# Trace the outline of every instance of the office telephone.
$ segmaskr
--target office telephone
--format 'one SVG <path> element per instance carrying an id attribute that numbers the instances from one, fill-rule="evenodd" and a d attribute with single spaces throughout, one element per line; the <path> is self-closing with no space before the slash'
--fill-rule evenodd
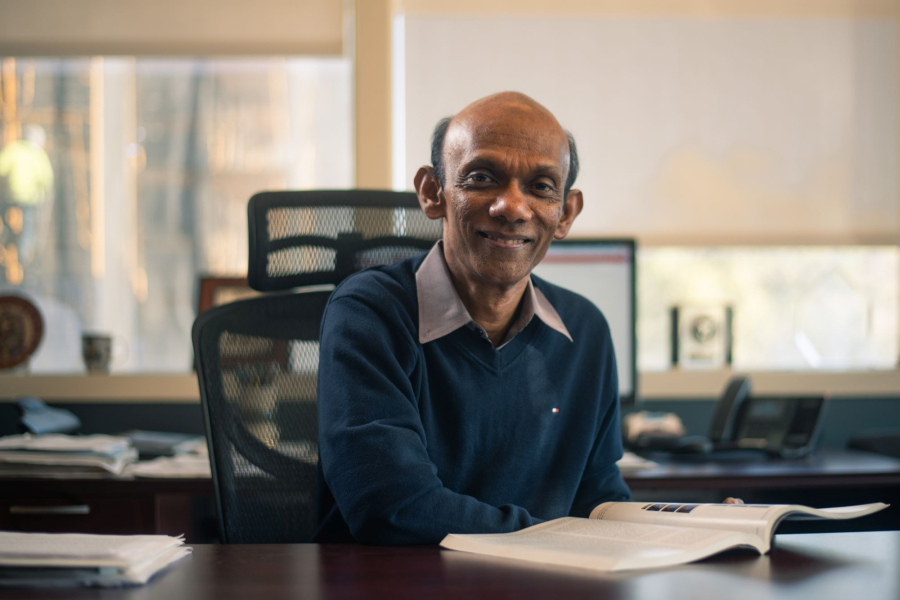
<path id="1" fill-rule="evenodd" d="M 750 396 L 750 384 L 748 378 L 736 377 L 730 381 L 715 407 L 707 439 L 701 436 L 687 436 L 677 439 L 639 438 L 635 446 L 637 450 L 685 455 L 701 455 L 709 458 L 750 457 L 755 454 L 761 457 L 770 456 L 785 458 L 798 458 L 806 455 L 815 447 L 824 418 L 825 396 Z"/>

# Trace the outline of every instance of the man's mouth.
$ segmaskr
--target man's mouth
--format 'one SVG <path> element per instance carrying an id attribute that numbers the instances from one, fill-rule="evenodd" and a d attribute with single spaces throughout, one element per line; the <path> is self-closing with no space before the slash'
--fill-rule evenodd
<path id="1" fill-rule="evenodd" d="M 477 233 L 495 245 L 503 247 L 512 248 L 519 247 L 531 241 L 529 238 L 521 237 L 493 232 L 480 231 Z"/>

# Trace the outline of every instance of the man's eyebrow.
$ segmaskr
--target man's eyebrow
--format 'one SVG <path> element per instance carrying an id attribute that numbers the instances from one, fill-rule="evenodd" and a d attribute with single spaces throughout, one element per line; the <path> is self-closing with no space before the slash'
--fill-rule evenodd
<path id="1" fill-rule="evenodd" d="M 488 157 L 480 156 L 482 157 L 476 157 L 461 165 L 459 169 L 459 174 L 464 174 L 476 169 L 487 169 L 493 171 L 502 170 L 502 166 L 496 161 Z M 549 177 L 559 184 L 562 178 L 562 173 L 558 166 L 550 164 L 543 165 L 539 165 L 532 170 L 530 176 L 534 178 L 543 177 Z"/>
<path id="2" fill-rule="evenodd" d="M 482 168 L 490 170 L 496 170 L 498 166 L 497 162 L 487 157 L 476 157 L 461 165 L 459 172 L 464 173 L 476 169 L 480 169 Z"/>

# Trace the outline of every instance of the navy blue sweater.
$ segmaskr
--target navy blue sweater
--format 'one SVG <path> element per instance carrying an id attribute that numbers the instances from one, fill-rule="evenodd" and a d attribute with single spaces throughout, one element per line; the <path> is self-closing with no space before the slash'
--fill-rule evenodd
<path id="1" fill-rule="evenodd" d="M 314 541 L 353 541 L 380 544 L 436 544 L 448 533 L 505 533 L 565 515 L 585 516 L 602 501 L 629 499 L 630 493 L 615 464 L 622 454 L 619 420 L 616 365 L 608 325 L 599 310 L 583 297 L 533 277 L 534 282 L 558 312 L 575 342 L 535 319 L 499 351 L 467 326 L 425 345 L 418 343 L 418 304 L 414 273 L 425 256 L 363 271 L 345 280 L 331 296 L 322 324 L 318 386 L 320 465 L 326 486 L 320 485 L 320 526 Z"/>

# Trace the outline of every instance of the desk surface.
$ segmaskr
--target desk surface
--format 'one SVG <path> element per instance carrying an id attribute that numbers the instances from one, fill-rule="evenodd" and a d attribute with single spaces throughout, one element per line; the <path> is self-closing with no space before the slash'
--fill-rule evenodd
<path id="1" fill-rule="evenodd" d="M 870 453 L 847 451 L 824 451 L 805 459 L 788 461 L 697 463 L 672 462 L 648 471 L 625 474 L 636 500 L 660 501 L 718 502 L 730 495 L 736 495 L 748 502 L 777 503 L 796 503 L 822 507 L 878 502 L 890 503 L 892 508 L 862 520 L 844 523 L 829 522 L 817 525 L 786 523 L 782 532 L 900 529 L 900 460 Z M 46 479 L 0 478 L 0 528 L 24 531 L 187 534 L 189 543 L 216 539 L 211 479 Z M 83 505 L 90 515 L 10 515 L 12 505 L 36 506 Z"/>
<path id="2" fill-rule="evenodd" d="M 695 489 L 736 487 L 746 489 L 758 488 L 762 489 L 806 487 L 819 487 L 900 486 L 900 459 L 871 453 L 848 450 L 823 450 L 802 459 L 786 460 L 766 460 L 755 462 L 707 462 L 685 459 L 668 461 L 652 469 L 626 474 L 625 479 L 633 490 L 671 487 Z"/>
<path id="3" fill-rule="evenodd" d="M 196 598 L 237 599 L 275 597 L 318 598 L 408 598 L 438 600 L 445 598 L 612 598 L 686 600 L 721 598 L 729 600 L 864 598 L 871 600 L 900 598 L 900 531 L 776 536 L 776 546 L 768 557 L 737 551 L 691 565 L 666 570 L 612 575 L 483 557 L 429 547 L 381 547 L 325 545 L 195 546 L 195 553 L 144 587 L 120 590 L 0 590 L 0 599 L 88 598 L 162 600 Z"/>
<path id="4" fill-rule="evenodd" d="M 823 450 L 808 457 L 792 460 L 768 460 L 756 462 L 731 462 L 669 461 L 652 469 L 623 474 L 631 489 L 685 488 L 692 489 L 733 487 L 770 489 L 781 487 L 795 487 L 799 485 L 831 487 L 854 487 L 864 485 L 900 486 L 900 459 L 871 453 L 848 450 Z M 4 496 L 3 491 L 26 486 L 30 489 L 50 490 L 63 489 L 89 493 L 127 493 L 135 491 L 213 493 L 211 478 L 157 479 L 153 478 L 65 479 L 51 479 L 12 477 L 1 477 L 0 497 Z"/>

